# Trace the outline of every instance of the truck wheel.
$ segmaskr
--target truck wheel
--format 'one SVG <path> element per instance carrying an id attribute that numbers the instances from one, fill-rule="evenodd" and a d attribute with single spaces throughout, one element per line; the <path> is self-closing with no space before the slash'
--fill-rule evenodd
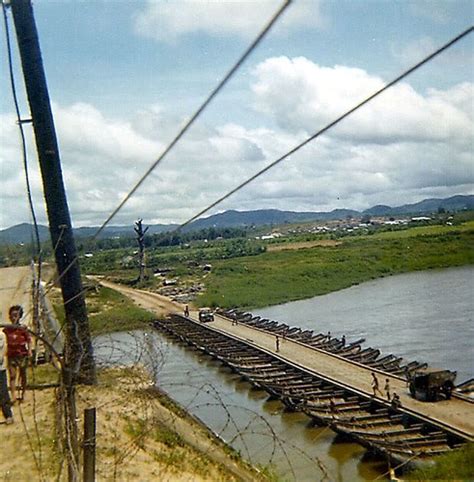
<path id="1" fill-rule="evenodd" d="M 447 401 L 448 400 L 450 399 L 452 395 L 452 391 L 453 387 L 450 383 L 448 383 L 443 386 L 443 391 L 445 395 Z"/>

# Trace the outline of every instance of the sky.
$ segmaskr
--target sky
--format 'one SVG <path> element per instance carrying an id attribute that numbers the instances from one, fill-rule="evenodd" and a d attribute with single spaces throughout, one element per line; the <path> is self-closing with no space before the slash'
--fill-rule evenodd
<path id="1" fill-rule="evenodd" d="M 59 143 L 63 173 L 74 226 L 100 226 L 238 59 L 281 3 L 273 0 L 229 1 L 35 0 L 34 10 Z M 282 155 L 474 23 L 473 1 L 295 0 L 220 94 L 113 220 L 112 225 L 129 225 L 141 217 L 146 224 L 183 222 Z M 469 35 L 438 57 L 206 214 L 228 210 L 276 209 L 298 211 L 327 211 L 338 208 L 362 210 L 377 204 L 400 205 L 434 197 L 474 193 L 473 126 L 474 34 Z M 7 68 L 4 22 L 0 27 L 0 154 L 2 185 L 0 193 L 0 228 L 31 221 L 26 196 L 25 176 Z M 29 167 L 38 222 L 47 223 L 32 126 L 26 124 Z M 7 12 L 13 41 L 14 68 L 22 116 L 29 117 L 11 12 Z"/>

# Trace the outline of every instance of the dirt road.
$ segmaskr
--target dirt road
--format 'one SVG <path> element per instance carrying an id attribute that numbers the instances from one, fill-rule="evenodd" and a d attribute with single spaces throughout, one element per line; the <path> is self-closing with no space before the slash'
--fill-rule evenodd
<path id="1" fill-rule="evenodd" d="M 161 317 L 173 312 L 178 312 L 182 313 L 185 307 L 179 303 L 171 301 L 170 299 L 158 294 L 152 293 L 142 290 L 132 288 L 95 277 L 94 279 L 104 286 L 116 290 L 129 297 L 139 306 L 152 312 Z"/>
<path id="2" fill-rule="evenodd" d="M 25 313 L 23 323 L 30 327 L 32 318 L 31 314 L 31 286 L 32 280 L 31 269 L 29 266 L 0 268 L 0 299 L 1 323 L 9 323 L 8 312 L 10 306 L 17 304 L 22 305 Z"/>

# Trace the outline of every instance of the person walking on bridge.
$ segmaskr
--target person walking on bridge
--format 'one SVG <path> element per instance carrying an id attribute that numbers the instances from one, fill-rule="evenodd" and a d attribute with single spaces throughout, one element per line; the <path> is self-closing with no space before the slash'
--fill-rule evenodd
<path id="1" fill-rule="evenodd" d="M 377 392 L 381 395 L 379 396 L 383 396 L 382 392 L 380 389 L 378 380 L 374 372 L 372 372 L 371 375 L 372 375 L 372 379 L 371 384 L 373 392 L 373 396 L 375 397 Z"/>
<path id="2" fill-rule="evenodd" d="M 391 391 L 389 379 L 387 377 L 386 380 L 384 390 L 386 394 L 387 400 L 389 401 L 391 400 L 391 396 L 390 391 Z"/>
<path id="3" fill-rule="evenodd" d="M 279 352 L 280 350 L 280 340 L 278 335 L 276 335 L 276 352 Z"/>

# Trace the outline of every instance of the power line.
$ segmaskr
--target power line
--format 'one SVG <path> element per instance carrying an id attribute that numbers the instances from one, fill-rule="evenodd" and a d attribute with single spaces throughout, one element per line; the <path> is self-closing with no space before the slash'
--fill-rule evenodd
<path id="1" fill-rule="evenodd" d="M 261 41 L 290 4 L 292 0 L 286 0 L 282 5 L 236 63 L 228 72 L 218 85 L 214 89 L 208 97 L 179 132 L 169 145 L 149 168 L 132 189 L 110 215 L 93 236 L 93 239 L 95 239 L 123 207 L 146 179 L 183 136 L 195 121 L 207 107 L 213 99 L 237 71 L 248 57 Z"/>
<path id="2" fill-rule="evenodd" d="M 471 26 L 438 49 L 404 72 L 380 89 L 375 92 L 358 104 L 350 109 L 340 116 L 312 135 L 283 155 L 259 171 L 205 208 L 182 224 L 171 233 L 176 232 L 189 224 L 234 194 L 271 169 L 309 143 L 318 137 L 323 134 L 379 95 L 390 88 L 428 62 L 469 34 L 474 30 L 474 26 Z"/>
<path id="3" fill-rule="evenodd" d="M 13 66 L 11 43 L 9 29 L 8 17 L 6 12 L 7 6 L 3 0 L 2 2 L 2 7 L 4 22 L 9 74 L 12 94 L 14 103 L 21 140 L 22 154 L 29 207 L 33 222 L 34 228 L 36 253 L 39 259 L 41 253 L 39 231 L 32 197 L 31 186 L 29 176 L 28 161 L 25 135 L 23 127 L 23 123 L 32 121 L 28 120 L 23 120 L 21 116 L 16 88 Z"/>
<path id="4" fill-rule="evenodd" d="M 4 23 L 9 75 L 13 100 L 17 118 L 17 123 L 20 134 L 21 142 L 21 147 L 27 194 L 29 208 L 33 222 L 32 239 L 32 269 L 35 270 L 34 261 L 35 255 L 37 259 L 37 275 L 34 279 L 33 284 L 33 325 L 39 330 L 39 284 L 41 281 L 42 259 L 42 253 L 37 219 L 33 201 L 29 174 L 27 148 L 26 145 L 26 139 L 23 126 L 24 123 L 30 123 L 32 119 L 22 119 L 17 95 L 15 78 L 13 68 L 13 63 L 12 52 L 7 11 L 7 5 L 2 0 L 2 7 Z"/>

